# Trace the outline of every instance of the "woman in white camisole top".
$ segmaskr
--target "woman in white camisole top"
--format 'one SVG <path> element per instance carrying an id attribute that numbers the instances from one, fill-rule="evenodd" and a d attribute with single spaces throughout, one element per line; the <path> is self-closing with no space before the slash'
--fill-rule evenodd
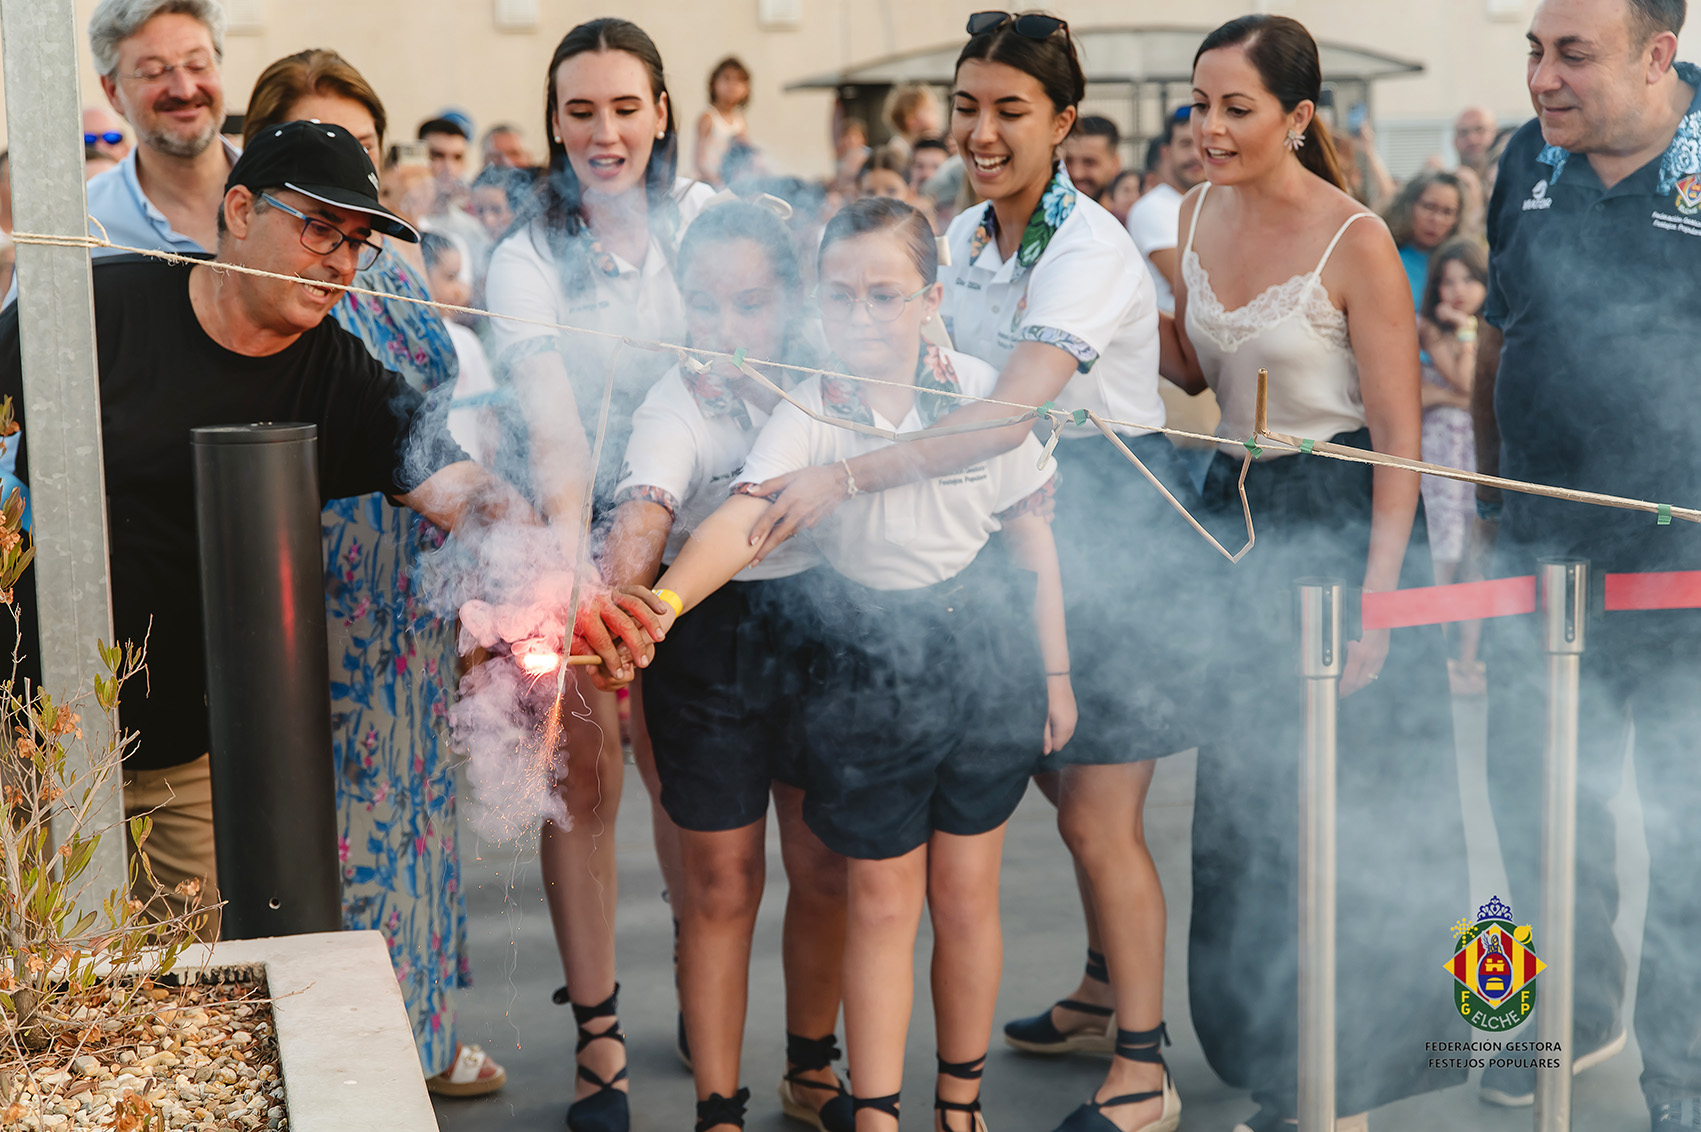
<path id="1" fill-rule="evenodd" d="M 1254 421 L 1257 372 L 1269 372 L 1268 417 L 1271 430 L 1416 458 L 1421 448 L 1420 374 L 1410 291 L 1396 248 L 1383 223 L 1343 191 L 1326 129 L 1313 119 L 1321 81 L 1315 42 L 1299 23 L 1282 17 L 1250 15 L 1207 36 L 1195 61 L 1192 122 L 1209 177 L 1183 203 L 1175 318 L 1163 321 L 1164 375 L 1191 392 L 1213 389 L 1222 407 L 1221 448 L 1206 479 L 1206 505 L 1238 525 L 1237 477 Z M 1231 641 L 1208 680 L 1224 725 L 1221 740 L 1201 749 L 1197 771 L 1190 975 L 1192 1013 L 1208 1058 L 1225 1081 L 1250 1089 L 1260 1111 L 1238 1128 L 1252 1132 L 1292 1128 L 1297 1108 L 1297 943 L 1295 936 L 1299 711 L 1288 611 L 1294 578 L 1330 575 L 1375 591 L 1400 588 L 1414 529 L 1420 482 L 1413 474 L 1266 449 L 1245 484 L 1259 533 L 1257 548 L 1233 570 L 1230 592 L 1207 599 L 1225 618 L 1219 638 Z M 1409 941 L 1458 915 L 1466 891 L 1456 782 L 1444 657 L 1437 629 L 1368 633 L 1347 647 L 1339 736 L 1340 1002 L 1377 1002 L 1374 1024 L 1341 1011 L 1337 1111 L 1349 1115 L 1457 1082 L 1449 1071 L 1424 1069 L 1388 1036 L 1459 1030 L 1457 1013 L 1419 977 L 1387 974 L 1420 967 L 1428 953 Z M 1356 1115 L 1339 1122 L 1342 1129 L 1363 1127 Z"/>

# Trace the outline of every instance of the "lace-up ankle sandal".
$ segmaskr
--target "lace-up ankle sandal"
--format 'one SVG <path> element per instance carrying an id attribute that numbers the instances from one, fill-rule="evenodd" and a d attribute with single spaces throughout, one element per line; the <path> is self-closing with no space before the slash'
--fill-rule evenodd
<path id="1" fill-rule="evenodd" d="M 721 1126 L 732 1126 L 740 1129 L 744 1128 L 747 1105 L 751 1095 L 749 1088 L 741 1088 L 730 1098 L 713 1092 L 707 1099 L 697 1102 L 695 1132 L 708 1132 L 713 1128 Z"/>
<path id="2" fill-rule="evenodd" d="M 1012 1047 L 1024 1052 L 1051 1055 L 1079 1052 L 1110 1053 L 1114 1048 L 1114 1008 L 1065 998 L 1038 1015 L 1006 1023 L 1004 1030 L 1006 1042 Z M 1088 949 L 1085 970 L 1086 979 L 1109 985 L 1109 977 L 1104 957 L 1101 953 Z M 1053 1013 L 1060 1009 L 1101 1020 L 1067 1032 L 1059 1030 L 1053 1019 Z"/>
<path id="3" fill-rule="evenodd" d="M 873 1109 L 891 1117 L 896 1125 L 900 1120 L 900 1103 L 901 1094 L 896 1093 L 888 1095 L 875 1097 L 852 1097 L 853 1114 L 864 1109 Z"/>
<path id="4" fill-rule="evenodd" d="M 582 1064 L 577 1067 L 577 1077 L 598 1087 L 597 1091 L 571 1103 L 567 1111 L 566 1122 L 570 1132 L 630 1132 L 629 1095 L 615 1086 L 629 1076 L 625 1065 L 606 1080 Z M 552 997 L 557 1004 L 566 1003 L 571 1006 L 577 1028 L 576 1057 L 597 1040 L 613 1040 L 624 1047 L 626 1040 L 618 1022 L 618 1001 L 619 987 L 617 983 L 614 993 L 606 1001 L 587 1007 L 570 1001 L 567 987 L 559 988 Z M 586 1023 L 602 1017 L 616 1018 L 615 1022 L 603 1030 L 595 1032 L 586 1029 Z"/>
<path id="5" fill-rule="evenodd" d="M 969 1123 L 966 1132 L 986 1132 L 986 1126 L 981 1113 L 981 1104 L 978 1094 L 974 1100 L 969 1102 L 955 1102 L 942 1099 L 936 1094 L 934 1107 L 939 1116 L 941 1126 L 945 1132 L 956 1132 L 950 1125 L 950 1113 L 968 1113 Z M 965 1062 L 952 1063 L 936 1057 L 939 1074 L 963 1080 L 979 1081 L 982 1077 L 987 1056 L 983 1055 Z"/>
<path id="6" fill-rule="evenodd" d="M 1080 1106 L 1059 1126 L 1056 1132 L 1121 1132 L 1119 1126 L 1103 1114 L 1103 1109 L 1135 1104 L 1162 1097 L 1163 1106 L 1160 1118 L 1131 1132 L 1175 1132 L 1180 1120 L 1181 1104 L 1160 1049 L 1160 1043 L 1170 1044 L 1166 1026 L 1160 1022 L 1159 1027 L 1148 1031 L 1116 1030 L 1114 1057 L 1164 1066 L 1162 1089 L 1113 1096 L 1103 1101 L 1092 1100 Z"/>
<path id="7" fill-rule="evenodd" d="M 834 1034 L 815 1039 L 787 1033 L 787 1058 L 790 1068 L 778 1086 L 784 1114 L 823 1132 L 854 1132 L 855 1118 L 852 1098 L 836 1075 L 831 1083 L 806 1078 L 801 1074 L 829 1069 L 832 1062 L 842 1057 Z M 798 1096 L 799 1088 L 831 1093 L 817 1111 Z"/>

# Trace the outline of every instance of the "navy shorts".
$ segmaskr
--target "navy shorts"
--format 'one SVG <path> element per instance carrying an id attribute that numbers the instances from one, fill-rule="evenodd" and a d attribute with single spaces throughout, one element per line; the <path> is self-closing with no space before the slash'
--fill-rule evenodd
<path id="1" fill-rule="evenodd" d="M 900 857 L 926 843 L 933 831 L 969 836 L 997 830 L 1015 811 L 1042 756 L 1048 699 L 1033 613 L 1036 576 L 1013 566 L 995 543 L 956 578 L 921 590 L 879 592 L 836 576 L 813 590 L 806 608 L 815 619 L 802 722 L 807 777 L 803 816 L 814 833 L 833 851 L 859 860 Z"/>
<path id="2" fill-rule="evenodd" d="M 697 833 L 739 829 L 764 818 L 772 782 L 803 786 L 797 705 L 801 674 L 797 641 L 782 616 L 813 571 L 795 578 L 727 584 L 678 620 L 642 675 L 644 714 L 653 747 L 663 809 L 678 826 Z"/>

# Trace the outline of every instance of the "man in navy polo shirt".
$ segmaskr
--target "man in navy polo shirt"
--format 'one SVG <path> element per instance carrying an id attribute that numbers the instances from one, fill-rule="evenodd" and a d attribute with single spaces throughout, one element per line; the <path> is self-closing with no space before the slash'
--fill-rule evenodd
<path id="1" fill-rule="evenodd" d="M 1528 84 L 1537 114 L 1507 145 L 1489 212 L 1490 288 L 1474 401 L 1480 468 L 1490 474 L 1701 507 L 1701 69 L 1674 60 L 1686 0 L 1543 0 L 1531 22 Z M 1617 910 L 1614 822 L 1605 802 L 1618 791 L 1627 718 L 1635 723 L 1634 759 L 1650 857 L 1650 886 L 1635 1017 L 1644 1066 L 1642 1084 L 1656 1130 L 1701 1129 L 1701 888 L 1693 879 L 1701 854 L 1701 624 L 1694 613 L 1617 613 L 1590 625 L 1584 662 L 1578 815 L 1577 965 L 1574 1063 L 1579 1072 L 1623 1049 L 1626 961 L 1611 931 Z M 1533 917 L 1539 902 L 1540 806 L 1545 684 L 1532 618 L 1491 624 L 1490 793 L 1515 903 Z M 1701 528 L 1627 512 L 1479 488 L 1484 542 L 1498 534 L 1497 571 L 1506 576 L 1532 573 L 1540 556 L 1587 557 L 1595 572 L 1701 569 Z M 1532 1103 L 1534 1072 L 1488 1071 L 1483 1078 L 1483 1099 L 1508 1106 Z"/>

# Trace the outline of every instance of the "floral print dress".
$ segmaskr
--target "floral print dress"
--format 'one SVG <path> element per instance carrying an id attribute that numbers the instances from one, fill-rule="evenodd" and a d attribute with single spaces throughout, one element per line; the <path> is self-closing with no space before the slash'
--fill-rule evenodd
<path id="1" fill-rule="evenodd" d="M 470 983 L 464 894 L 461 889 L 452 755 L 445 734 L 454 676 L 453 622 L 438 618 L 417 595 L 413 585 L 420 556 L 441 544 L 443 532 L 410 510 L 392 505 L 381 494 L 333 501 L 322 512 L 342 889 L 345 930 L 378 929 L 385 938 L 410 1018 L 423 1071 L 428 1077 L 448 1069 L 456 1046 L 452 991 Z M 445 325 L 431 308 L 350 294 L 332 310 L 339 323 L 362 340 L 376 358 L 423 392 L 454 383 L 457 375 L 456 353 Z M 355 286 L 423 299 L 429 296 L 408 264 L 388 253 L 355 278 Z"/>

